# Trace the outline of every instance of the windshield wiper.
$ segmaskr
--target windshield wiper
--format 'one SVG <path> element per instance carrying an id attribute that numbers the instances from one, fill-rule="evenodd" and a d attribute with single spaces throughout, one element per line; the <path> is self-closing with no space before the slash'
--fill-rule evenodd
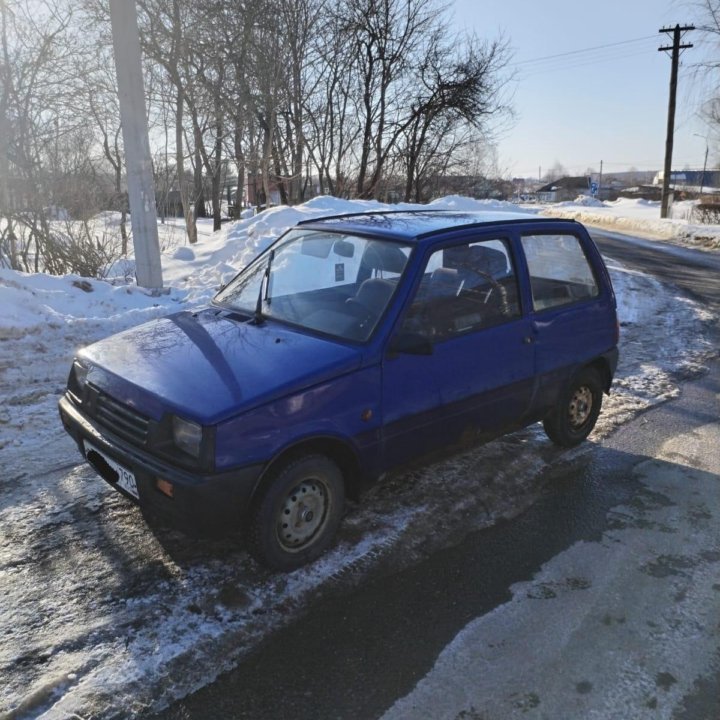
<path id="1" fill-rule="evenodd" d="M 270 275 L 272 263 L 274 258 L 275 251 L 271 250 L 269 255 L 268 262 L 261 279 L 256 306 L 253 321 L 254 325 L 259 325 L 263 324 L 265 320 L 262 312 L 263 294 L 263 290 L 265 285 L 265 301 L 270 302 L 268 297 L 269 291 Z"/>

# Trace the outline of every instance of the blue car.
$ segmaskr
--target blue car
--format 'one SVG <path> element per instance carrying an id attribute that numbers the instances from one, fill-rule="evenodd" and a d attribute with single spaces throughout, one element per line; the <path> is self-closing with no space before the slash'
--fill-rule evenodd
<path id="1" fill-rule="evenodd" d="M 63 424 L 100 476 L 147 511 L 186 529 L 241 529 L 254 558 L 274 569 L 290 570 L 319 557 L 331 544 L 342 517 L 344 502 L 389 470 L 481 442 L 541 420 L 551 441 L 569 447 L 583 441 L 595 426 L 604 393 L 609 392 L 618 359 L 616 303 L 608 272 L 586 229 L 576 222 L 494 212 L 400 211 L 330 217 L 298 224 L 250 263 L 203 310 L 173 314 L 110 337 L 81 350 L 72 365 L 67 390 L 59 404 Z"/>

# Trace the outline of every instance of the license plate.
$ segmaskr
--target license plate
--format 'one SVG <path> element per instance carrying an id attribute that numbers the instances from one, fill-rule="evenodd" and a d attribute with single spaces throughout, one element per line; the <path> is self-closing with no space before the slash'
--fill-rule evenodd
<path id="1" fill-rule="evenodd" d="M 96 464 L 90 457 L 91 453 L 96 454 L 117 475 L 117 479 L 113 483 L 123 490 L 137 499 L 139 498 L 135 476 L 132 472 L 117 462 L 106 454 L 89 443 L 85 441 L 84 445 L 86 458 L 95 468 Z M 107 480 L 106 473 L 101 473 Z"/>

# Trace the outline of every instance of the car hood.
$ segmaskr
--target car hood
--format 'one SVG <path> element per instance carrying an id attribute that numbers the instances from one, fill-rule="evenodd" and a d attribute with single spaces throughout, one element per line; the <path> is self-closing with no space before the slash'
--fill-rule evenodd
<path id="1" fill-rule="evenodd" d="M 88 381 L 116 399 L 156 419 L 169 411 L 205 424 L 213 424 L 258 405 L 351 371 L 360 365 L 362 354 L 359 348 L 305 334 L 270 321 L 257 325 L 215 308 L 196 313 L 182 312 L 132 328 L 89 346 L 78 355 L 89 366 Z"/>

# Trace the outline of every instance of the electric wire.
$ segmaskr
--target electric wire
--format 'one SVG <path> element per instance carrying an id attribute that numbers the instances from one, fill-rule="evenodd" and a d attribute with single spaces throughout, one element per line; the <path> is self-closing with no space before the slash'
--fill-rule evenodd
<path id="1" fill-rule="evenodd" d="M 581 67 L 594 66 L 609 62 L 629 59 L 642 56 L 647 56 L 647 51 L 643 50 L 638 52 L 629 52 L 601 58 L 590 58 L 570 64 L 565 64 L 549 67 L 533 69 L 526 72 L 518 71 L 522 77 L 530 77 L 546 73 L 568 70 L 574 70 Z"/>
<path id="2" fill-rule="evenodd" d="M 564 52 L 516 62 L 512 65 L 520 65 L 540 62 L 557 58 L 566 57 L 572 55 L 581 54 L 634 43 L 643 42 L 652 39 L 656 39 L 656 35 L 646 36 L 638 38 L 586 48 Z"/>
<path id="3" fill-rule="evenodd" d="M 654 34 L 646 36 L 551 54 L 510 63 L 509 67 L 516 71 L 516 80 L 523 79 L 544 74 L 577 69 L 582 67 L 603 65 L 614 62 L 626 61 L 643 56 L 647 57 L 658 56 L 657 51 L 658 35 Z M 626 161 L 605 161 L 605 167 L 633 167 L 639 172 L 657 171 L 658 162 L 634 162 Z M 590 166 L 578 164 L 572 168 L 584 169 Z"/>
<path id="4" fill-rule="evenodd" d="M 657 39 L 654 35 L 643 37 L 554 54 L 511 63 L 510 67 L 518 71 L 521 76 L 526 77 L 547 73 L 623 60 L 644 55 L 656 44 Z"/>

